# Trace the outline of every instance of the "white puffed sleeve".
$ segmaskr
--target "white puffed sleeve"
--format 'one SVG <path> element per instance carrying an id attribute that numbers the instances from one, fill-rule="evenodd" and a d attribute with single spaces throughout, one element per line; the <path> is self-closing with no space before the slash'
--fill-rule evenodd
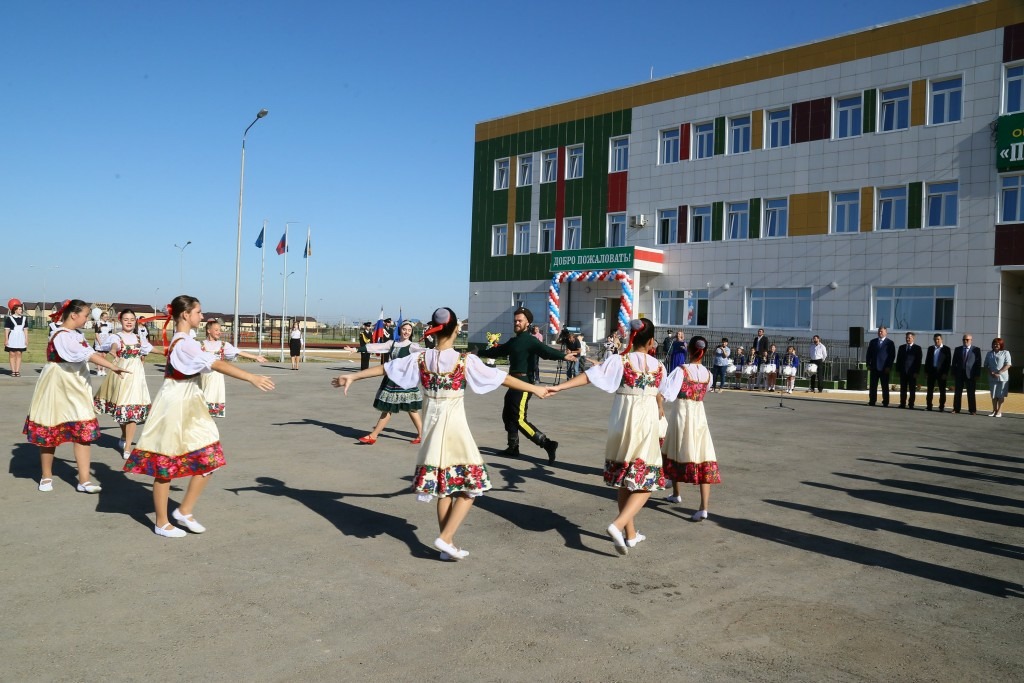
<path id="1" fill-rule="evenodd" d="M 508 373 L 488 366 L 474 354 L 466 356 L 466 377 L 468 386 L 474 393 L 481 394 L 488 393 L 501 386 Z"/>
<path id="2" fill-rule="evenodd" d="M 58 333 L 55 333 L 52 339 L 55 349 L 62 360 L 72 363 L 77 363 L 86 361 L 92 356 L 95 351 L 86 343 L 84 336 L 76 331 L 70 330 Z"/>
<path id="3" fill-rule="evenodd" d="M 367 353 L 374 354 L 385 354 L 390 352 L 394 342 L 391 339 L 385 342 L 373 343 L 366 344 Z"/>
<path id="4" fill-rule="evenodd" d="M 218 359 L 216 355 L 203 351 L 199 343 L 188 336 L 180 333 L 175 335 L 178 343 L 173 343 L 173 348 L 170 353 L 170 362 L 174 369 L 183 374 L 188 375 L 211 372 L 212 364 Z"/>
<path id="5" fill-rule="evenodd" d="M 123 343 L 118 334 L 111 334 L 102 339 L 97 338 L 94 344 L 95 351 L 102 353 L 116 353 L 118 347 Z"/>
<path id="6" fill-rule="evenodd" d="M 386 374 L 393 383 L 405 389 L 411 389 L 417 386 L 420 380 L 418 362 L 421 354 L 417 353 L 387 362 L 383 366 Z"/>
<path id="7" fill-rule="evenodd" d="M 239 349 L 235 347 L 231 344 L 227 342 L 223 342 L 222 347 L 225 360 L 232 361 L 237 357 L 239 353 Z"/>
<path id="8" fill-rule="evenodd" d="M 153 346 L 148 342 L 148 337 L 140 335 L 136 335 L 139 341 L 140 345 L 140 353 L 144 356 L 150 354 L 153 350 Z"/>
<path id="9" fill-rule="evenodd" d="M 684 374 L 682 370 L 682 366 L 677 366 L 669 374 L 667 378 L 663 379 L 660 387 L 659 392 L 666 401 L 673 401 L 677 398 L 684 379 Z"/>
<path id="10" fill-rule="evenodd" d="M 617 354 L 611 356 L 603 362 L 588 369 L 585 372 L 590 382 L 600 389 L 609 393 L 615 392 L 620 386 L 623 374 L 623 361 L 621 355 Z"/>

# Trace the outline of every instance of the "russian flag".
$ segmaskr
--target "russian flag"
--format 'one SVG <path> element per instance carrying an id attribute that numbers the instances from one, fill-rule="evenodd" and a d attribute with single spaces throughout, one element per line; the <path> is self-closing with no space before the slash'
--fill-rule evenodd
<path id="1" fill-rule="evenodd" d="M 282 255 L 288 250 L 287 239 L 287 233 L 282 235 L 282 236 L 276 247 L 276 251 L 278 255 Z"/>
<path id="2" fill-rule="evenodd" d="M 381 308 L 380 315 L 373 329 L 372 336 L 372 343 L 378 343 L 385 339 L 384 316 L 383 308 Z"/>

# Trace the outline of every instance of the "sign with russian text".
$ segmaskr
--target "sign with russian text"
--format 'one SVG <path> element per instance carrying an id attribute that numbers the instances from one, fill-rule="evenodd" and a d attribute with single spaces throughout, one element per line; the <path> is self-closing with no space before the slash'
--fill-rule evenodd
<path id="1" fill-rule="evenodd" d="M 557 251 L 552 252 L 550 270 L 552 272 L 584 270 L 631 269 L 634 264 L 634 247 L 601 248 Z"/>
<path id="2" fill-rule="evenodd" d="M 999 117 L 998 122 L 996 144 L 996 159 L 998 172 L 1013 171 L 1024 169 L 1024 113 L 1018 113 Z"/>

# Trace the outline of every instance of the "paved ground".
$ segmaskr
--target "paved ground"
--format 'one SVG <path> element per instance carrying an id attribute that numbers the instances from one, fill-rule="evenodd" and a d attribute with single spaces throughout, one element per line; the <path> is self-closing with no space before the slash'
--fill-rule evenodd
<path id="1" fill-rule="evenodd" d="M 520 461 L 492 455 L 504 443 L 500 423 L 501 392 L 467 399 L 470 422 L 489 461 L 496 490 L 479 501 L 457 538 L 473 555 L 459 563 L 441 563 L 430 546 L 436 532 L 433 508 L 405 493 L 414 460 L 409 421 L 400 415 L 375 447 L 355 444 L 377 417 L 370 404 L 376 382 L 362 382 L 345 399 L 328 381 L 348 361 L 269 368 L 280 388 L 267 396 L 229 379 L 228 417 L 220 423 L 229 466 L 214 476 L 196 511 L 208 533 L 171 541 L 152 534 L 150 480 L 121 475 L 114 423 L 103 418 L 103 440 L 92 449 L 95 475 L 105 488 L 97 497 L 74 492 L 72 466 L 59 465 L 54 493 L 37 493 L 38 455 L 19 434 L 36 376 L 32 366 L 20 380 L 0 375 L 0 411 L 11 456 L 8 475 L 0 478 L 3 636 L 0 640 L 2 681 L 320 681 L 640 681 L 1020 681 L 1024 542 L 1024 456 L 1020 448 L 1024 417 L 996 419 L 866 407 L 863 402 L 787 397 L 734 391 L 707 397 L 707 407 L 725 482 L 713 490 L 709 520 L 688 522 L 698 496 L 691 488 L 681 506 L 655 501 L 637 521 L 649 540 L 621 559 L 602 532 L 614 514 L 614 493 L 600 482 L 601 452 L 610 397 L 589 387 L 530 405 L 538 425 L 562 442 L 559 464 L 551 468 L 531 446 Z M 66 445 L 57 454 L 65 463 L 73 458 Z"/>

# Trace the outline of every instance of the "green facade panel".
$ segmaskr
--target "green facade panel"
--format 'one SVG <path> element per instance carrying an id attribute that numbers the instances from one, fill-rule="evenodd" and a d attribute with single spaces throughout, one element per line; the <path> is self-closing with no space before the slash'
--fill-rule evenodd
<path id="1" fill-rule="evenodd" d="M 726 121 L 725 117 L 719 117 L 714 120 L 714 155 L 719 156 L 724 155 L 726 151 Z"/>
<path id="2" fill-rule="evenodd" d="M 757 239 L 760 237 L 761 217 L 761 198 L 753 198 L 749 200 L 749 239 Z"/>
<path id="3" fill-rule="evenodd" d="M 908 195 L 908 221 L 907 225 L 908 229 L 920 229 L 922 226 L 922 209 L 923 183 L 919 182 L 914 182 L 909 184 Z"/>
<path id="4" fill-rule="evenodd" d="M 711 237 L 712 241 L 722 241 L 723 237 L 724 213 L 724 202 L 712 202 L 712 228 Z"/>
<path id="5" fill-rule="evenodd" d="M 865 134 L 870 133 L 874 133 L 876 129 L 877 109 L 877 89 L 865 90 L 863 96 L 863 131 Z"/>
<path id="6" fill-rule="evenodd" d="M 494 163 L 497 159 L 579 144 L 584 144 L 583 178 L 564 180 L 564 217 L 582 216 L 581 248 L 604 247 L 608 196 L 609 138 L 630 134 L 632 111 L 628 109 L 478 142 L 475 146 L 470 267 L 470 281 L 536 280 L 548 278 L 549 254 L 511 255 L 496 257 L 491 255 L 492 226 L 508 222 L 508 201 L 515 201 L 514 214 L 517 223 L 531 220 L 532 192 L 539 192 L 540 219 L 556 218 L 558 193 L 556 182 L 500 191 L 493 190 Z M 539 181 L 542 169 L 540 163 L 534 168 L 535 181 Z M 513 245 L 514 225 L 509 225 L 509 248 Z M 557 172 L 564 178 L 566 167 L 562 159 Z M 513 178 L 517 170 L 512 163 Z"/>

